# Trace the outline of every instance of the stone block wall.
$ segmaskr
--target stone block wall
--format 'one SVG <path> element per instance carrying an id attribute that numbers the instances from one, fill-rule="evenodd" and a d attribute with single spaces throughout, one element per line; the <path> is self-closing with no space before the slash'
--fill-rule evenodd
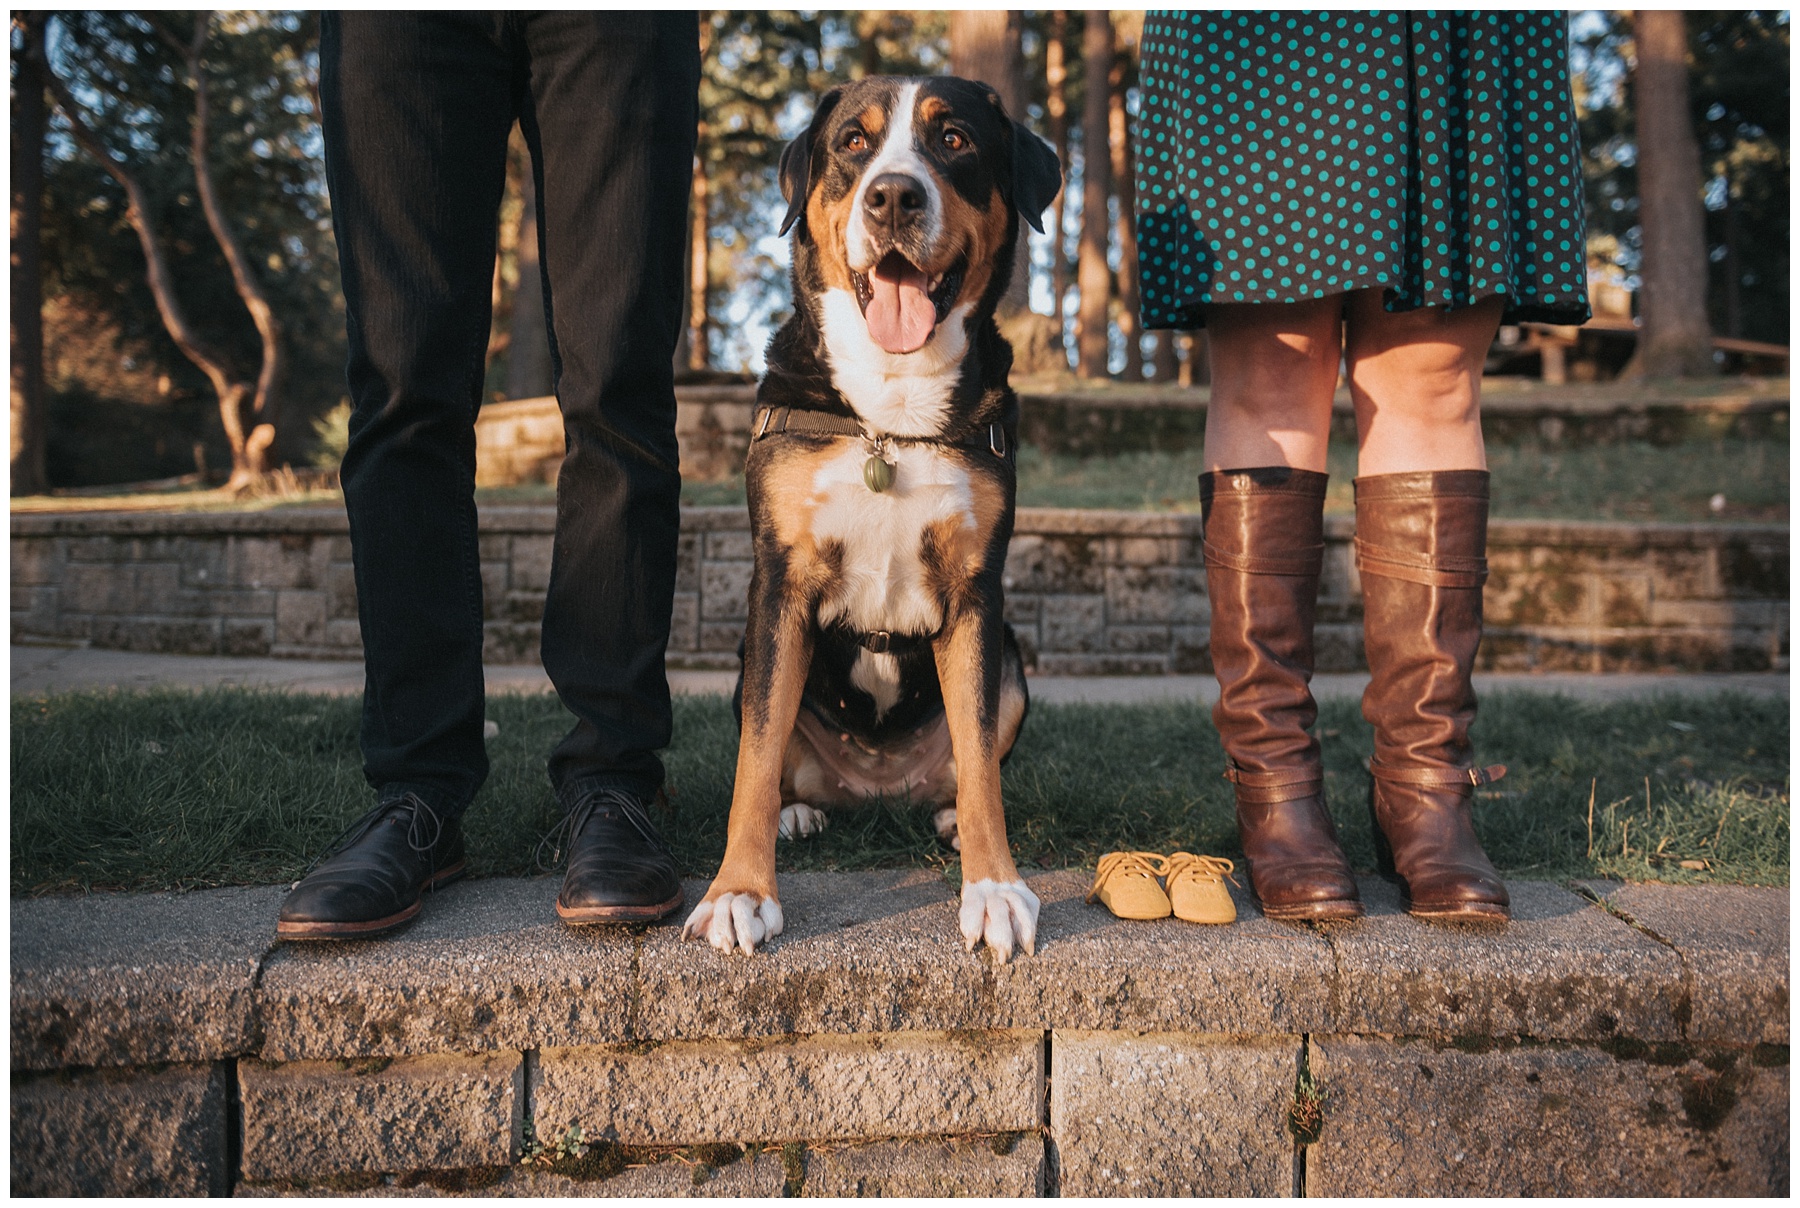
<path id="1" fill-rule="evenodd" d="M 12 519 L 12 639 L 75 642 L 117 649 L 202 654 L 354 658 L 361 648 L 347 522 L 338 509 L 293 509 L 255 513 L 30 515 Z M 1788 529 L 1783 525 L 1628 524 L 1499 520 L 1491 525 L 1483 669 L 1611 672 L 1619 670 L 1763 671 L 1789 666 Z M 1048 674 L 1158 674 L 1208 671 L 1208 610 L 1198 517 L 1194 515 L 1021 508 L 1005 572 L 1006 608 L 1032 670 Z M 741 507 L 684 508 L 669 652 L 672 667 L 735 667 L 752 565 L 747 515 Z M 534 662 L 553 549 L 554 512 L 542 506 L 498 506 L 482 511 L 480 545 L 489 663 Z M 1362 667 L 1360 586 L 1352 555 L 1350 518 L 1331 517 L 1318 613 L 1318 670 L 1347 671 Z"/>
<path id="2" fill-rule="evenodd" d="M 1788 902 L 1785 888 L 1513 884 L 1515 918 L 1508 929 L 1439 927 L 1406 916 L 1392 886 L 1365 879 L 1366 920 L 1316 929 L 1266 920 L 1240 889 L 1234 926 L 1122 921 L 1083 901 L 1089 878 L 1079 870 L 1031 876 L 1043 904 L 1037 951 L 1000 967 L 959 943 L 955 891 L 935 870 L 784 876 L 789 929 L 751 959 L 678 940 L 678 925 L 569 929 L 553 918 L 557 879 L 468 881 L 435 896 L 407 932 L 359 944 L 274 945 L 269 932 L 284 887 L 18 901 L 12 915 L 12 1190 L 15 1195 L 356 1193 L 1117 1196 L 1460 1195 L 1785 1195 L 1788 1190 Z"/>

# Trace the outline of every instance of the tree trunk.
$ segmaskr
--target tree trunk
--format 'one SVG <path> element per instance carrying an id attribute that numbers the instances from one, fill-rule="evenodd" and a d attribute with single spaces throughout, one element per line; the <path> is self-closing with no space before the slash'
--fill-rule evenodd
<path id="1" fill-rule="evenodd" d="M 690 209 L 691 228 L 689 242 L 690 270 L 688 316 L 688 369 L 705 372 L 710 366 L 709 331 L 710 327 L 709 298 L 710 273 L 709 200 L 705 155 L 695 154 Z M 706 122 L 700 122 L 699 143 L 703 148 L 706 134 Z"/>
<path id="2" fill-rule="evenodd" d="M 1635 92 L 1642 247 L 1641 327 L 1637 350 L 1625 372 L 1632 377 L 1710 376 L 1716 372 L 1706 306 L 1707 266 L 1698 148 L 1689 113 L 1686 19 L 1680 11 L 1639 10 L 1636 15 L 1637 74 Z"/>
<path id="3" fill-rule="evenodd" d="M 254 395 L 250 385 L 237 379 L 223 355 L 206 343 L 190 323 L 175 292 L 167 260 L 150 225 L 148 199 L 138 179 L 117 160 L 94 135 L 80 108 L 53 69 L 46 63 L 45 82 L 69 124 L 71 137 L 124 189 L 127 200 L 126 218 L 136 234 L 146 261 L 146 279 L 166 330 L 180 351 L 208 377 L 218 397 L 222 424 L 233 452 L 235 477 L 237 464 L 249 458 L 249 442 L 242 425 L 243 404 Z M 267 437 L 258 437 L 259 445 L 266 450 Z"/>
<path id="4" fill-rule="evenodd" d="M 1067 198 L 1066 177 L 1069 161 L 1069 130 L 1066 93 L 1067 71 L 1065 54 L 1067 13 L 1059 10 L 1052 13 L 1050 34 L 1046 46 L 1047 115 L 1050 137 L 1065 174 L 1065 185 L 1057 192 L 1051 220 L 1053 313 L 1059 338 L 1064 330 L 1066 296 L 1069 284 L 1069 262 L 1064 231 Z"/>
<path id="5" fill-rule="evenodd" d="M 43 155 L 46 118 L 43 39 L 47 16 L 36 12 L 15 16 L 23 43 L 15 53 L 11 177 L 11 495 L 43 494 L 48 488 L 46 464 L 46 412 L 43 357 L 41 229 L 44 170 Z"/>
<path id="6" fill-rule="evenodd" d="M 1176 332 L 1172 330 L 1162 330 L 1155 333 L 1156 344 L 1152 364 L 1152 380 L 1159 382 L 1175 382 L 1179 374 L 1179 361 L 1176 349 Z"/>
<path id="7" fill-rule="evenodd" d="M 1139 317 L 1138 247 L 1135 232 L 1135 183 L 1131 162 L 1131 149 L 1126 104 L 1129 62 L 1127 53 L 1123 49 L 1115 55 L 1113 70 L 1109 78 L 1109 142 L 1114 189 L 1118 200 L 1117 236 L 1120 253 L 1117 275 L 1117 292 L 1120 302 L 1119 324 L 1125 348 L 1124 380 L 1134 382 L 1143 380 L 1143 363 Z"/>
<path id="8" fill-rule="evenodd" d="M 515 251 L 517 279 L 513 295 L 509 338 L 506 392 L 509 399 L 536 398 L 551 394 L 554 388 L 541 268 L 534 167 L 528 156 L 520 181 L 522 205 Z"/>
<path id="9" fill-rule="evenodd" d="M 1023 26 L 1022 15 L 1019 11 L 957 10 L 949 14 L 950 74 L 984 83 L 996 90 L 1009 117 L 1022 123 L 1026 114 L 1026 92 L 1021 41 Z M 1029 310 L 1029 249 L 1025 224 L 1019 224 L 1013 276 L 998 306 L 998 316 L 1002 321 Z"/>
<path id="10" fill-rule="evenodd" d="M 210 29 L 211 11 L 201 11 L 194 14 L 195 30 L 187 51 L 187 66 L 195 96 L 191 155 L 197 190 L 208 225 L 229 266 L 236 291 L 257 328 L 261 343 L 261 367 L 250 401 L 249 414 L 238 416 L 238 430 L 242 432 L 246 419 L 252 427 L 242 440 L 232 441 L 234 465 L 229 487 L 241 490 L 268 471 L 268 453 L 279 431 L 275 390 L 283 366 L 281 326 L 236 237 L 228 225 L 214 185 L 209 160 L 209 85 L 201 59 Z M 233 429 L 227 418 L 227 433 Z"/>
<path id="11" fill-rule="evenodd" d="M 1107 263 L 1109 227 L 1108 205 L 1110 165 L 1109 136 L 1109 81 L 1115 53 L 1109 12 L 1103 11 L 1086 12 L 1084 42 L 1085 102 L 1083 128 L 1084 195 L 1078 271 L 1079 298 L 1078 375 L 1083 378 L 1105 378 L 1108 371 L 1108 314 L 1112 288 L 1112 274 Z"/>

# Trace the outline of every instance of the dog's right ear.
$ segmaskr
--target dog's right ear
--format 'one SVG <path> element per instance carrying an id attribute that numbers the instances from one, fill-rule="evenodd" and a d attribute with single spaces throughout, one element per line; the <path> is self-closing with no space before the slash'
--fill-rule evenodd
<path id="1" fill-rule="evenodd" d="M 778 175 L 783 195 L 789 204 L 778 233 L 784 237 L 804 213 L 807 199 L 813 151 L 818 136 L 839 100 L 844 88 L 840 84 L 822 96 L 807 129 L 785 147 L 779 160 Z"/>

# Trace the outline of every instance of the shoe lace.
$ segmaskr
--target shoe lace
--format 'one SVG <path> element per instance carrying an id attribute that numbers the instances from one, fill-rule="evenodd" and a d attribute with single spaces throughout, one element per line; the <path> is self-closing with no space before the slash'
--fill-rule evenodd
<path id="1" fill-rule="evenodd" d="M 1168 878 L 1168 885 L 1171 890 L 1181 881 L 1216 881 L 1222 877 L 1230 880 L 1235 885 L 1239 883 L 1231 875 L 1236 866 L 1230 859 L 1177 851 L 1166 859 L 1164 870 Z"/>
<path id="2" fill-rule="evenodd" d="M 1121 852 L 1108 853 L 1102 857 L 1097 868 L 1095 881 L 1086 899 L 1089 903 L 1096 901 L 1100 892 L 1111 879 L 1135 876 L 1145 876 L 1154 879 L 1162 875 L 1167 859 L 1159 854 L 1148 852 Z"/>
<path id="3" fill-rule="evenodd" d="M 444 823 L 437 813 L 417 795 L 409 792 L 397 798 L 380 802 L 347 825 L 324 851 L 308 866 L 307 873 L 312 872 L 324 861 L 354 845 L 387 815 L 399 809 L 410 810 L 406 842 L 413 851 L 423 853 L 431 851 L 442 837 Z M 423 838 L 427 823 L 430 828 L 430 839 Z"/>
<path id="4" fill-rule="evenodd" d="M 581 798 L 541 840 L 534 853 L 534 864 L 540 872 L 548 872 L 560 864 L 596 812 L 603 818 L 622 817 L 652 846 L 663 855 L 673 858 L 669 848 L 649 817 L 646 806 L 634 795 L 623 789 L 601 788 Z"/>

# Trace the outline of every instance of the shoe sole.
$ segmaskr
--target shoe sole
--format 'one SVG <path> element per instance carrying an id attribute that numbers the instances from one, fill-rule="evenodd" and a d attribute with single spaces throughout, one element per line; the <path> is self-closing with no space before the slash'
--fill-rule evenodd
<path id="1" fill-rule="evenodd" d="M 565 923 L 575 925 L 628 922 L 656 921 L 674 912 L 683 904 L 683 893 L 679 891 L 665 903 L 650 905 L 595 906 L 574 908 L 567 907 L 558 899 L 555 911 Z"/>
<path id="2" fill-rule="evenodd" d="M 1509 907 L 1489 903 L 1466 903 L 1441 906 L 1421 905 L 1407 901 L 1406 912 L 1415 917 L 1437 921 L 1497 923 L 1509 923 L 1511 918 Z"/>
<path id="3" fill-rule="evenodd" d="M 422 894 L 461 877 L 466 870 L 466 860 L 435 874 L 423 884 L 420 897 L 397 913 L 377 920 L 349 922 L 301 921 L 277 920 L 276 938 L 288 940 L 322 940 L 368 938 L 393 930 L 409 922 L 422 912 Z"/>
<path id="4" fill-rule="evenodd" d="M 1329 900 L 1295 906 L 1275 907 L 1259 902 L 1264 917 L 1280 921 L 1344 921 L 1365 918 L 1366 910 L 1361 902 L 1345 900 Z"/>

